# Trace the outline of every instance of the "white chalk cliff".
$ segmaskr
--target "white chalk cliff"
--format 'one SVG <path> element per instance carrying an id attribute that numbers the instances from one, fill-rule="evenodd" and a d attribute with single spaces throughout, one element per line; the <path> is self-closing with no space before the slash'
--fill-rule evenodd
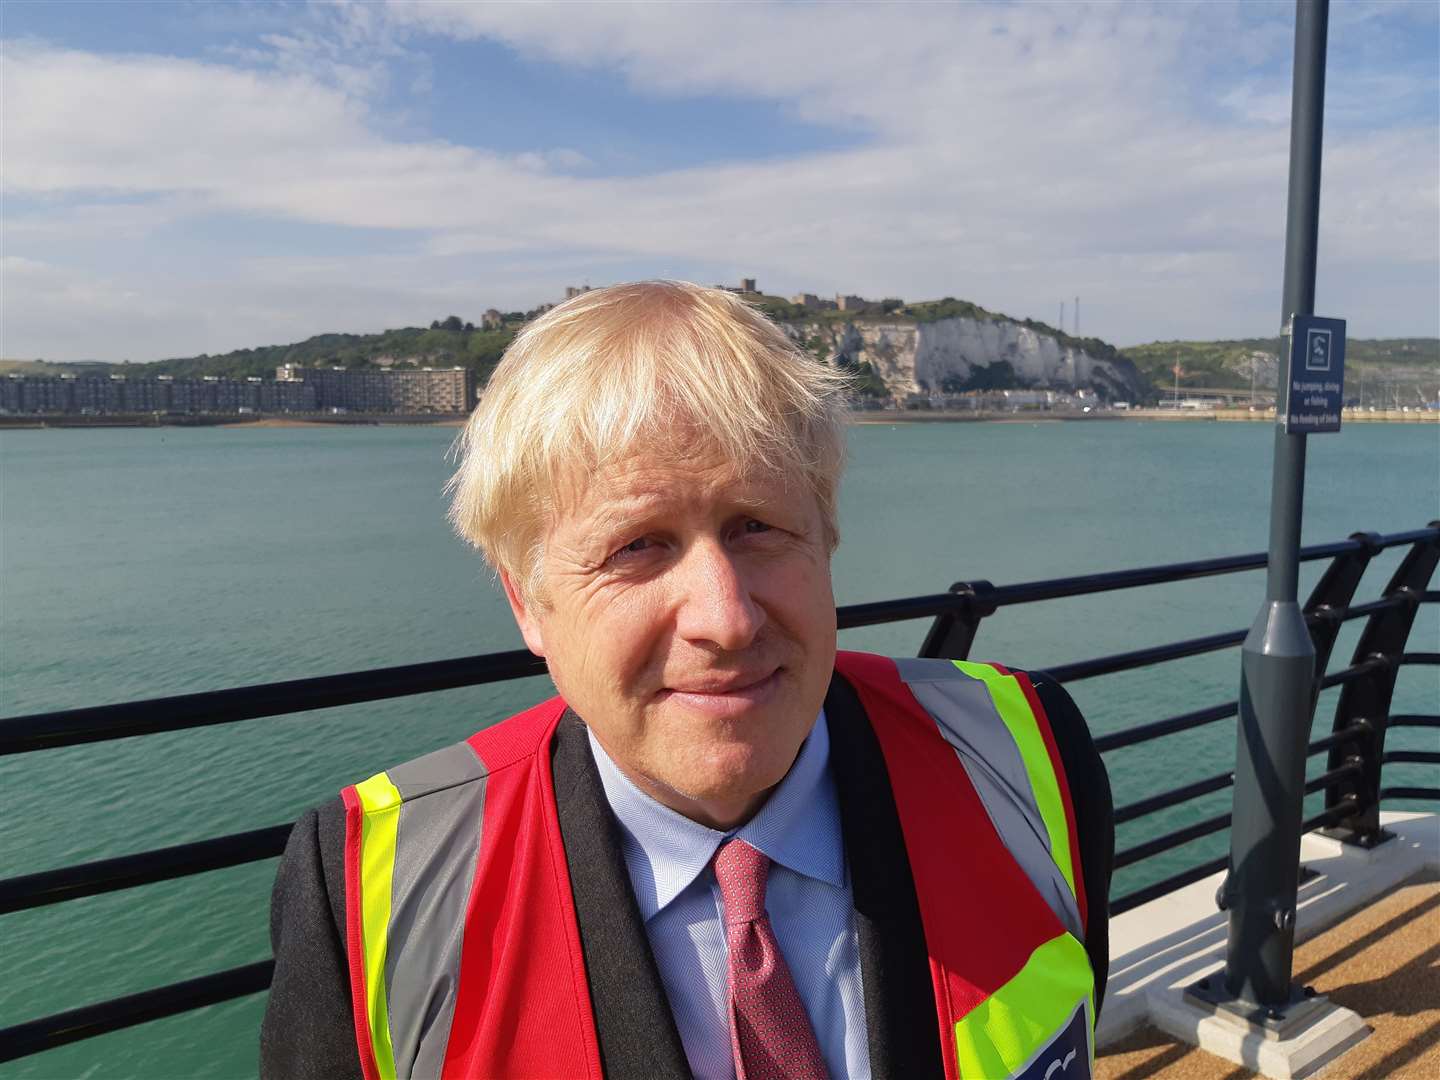
<path id="1" fill-rule="evenodd" d="M 1031 387 L 1058 389 L 1092 389 L 1107 398 L 1132 399 L 1141 390 L 1142 378 L 1128 359 L 1097 357 L 1050 334 L 1001 317 L 979 318 L 953 317 L 926 322 L 902 318 L 888 320 L 871 318 L 844 322 L 792 322 L 786 327 L 796 340 L 818 354 L 822 351 L 857 365 L 867 361 L 896 396 L 940 389 L 946 378 L 968 379 L 974 371 L 1002 361 L 1009 362 L 1018 380 Z"/>

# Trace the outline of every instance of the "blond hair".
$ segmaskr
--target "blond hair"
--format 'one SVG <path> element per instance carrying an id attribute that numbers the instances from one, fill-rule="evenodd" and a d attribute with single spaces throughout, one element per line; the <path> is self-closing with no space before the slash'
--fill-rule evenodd
<path id="1" fill-rule="evenodd" d="M 844 459 L 844 396 L 850 382 L 843 372 L 804 353 L 774 324 L 731 292 L 674 281 L 648 281 L 588 291 L 570 299 L 526 326 L 506 351 L 456 445 L 460 462 L 447 490 L 454 495 L 449 516 L 459 535 L 481 550 L 494 568 L 507 572 L 527 597 L 539 597 L 539 567 L 544 535 L 555 514 L 559 492 L 587 472 L 604 468 L 644 446 L 707 447 L 741 471 L 762 470 L 800 479 L 816 495 L 829 547 L 837 543 L 836 490 Z"/>

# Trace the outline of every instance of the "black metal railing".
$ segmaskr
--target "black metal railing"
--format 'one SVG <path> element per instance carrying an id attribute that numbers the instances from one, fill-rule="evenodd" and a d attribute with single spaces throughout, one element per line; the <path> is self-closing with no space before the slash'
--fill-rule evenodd
<path id="1" fill-rule="evenodd" d="M 1427 590 L 1440 556 L 1440 521 L 1422 529 L 1385 536 L 1367 533 L 1301 550 L 1302 561 L 1331 560 L 1303 609 L 1316 649 L 1315 696 L 1328 687 L 1342 687 L 1329 733 L 1309 743 L 1309 756 L 1327 755 L 1325 769 L 1306 782 L 1306 793 L 1325 792 L 1325 809 L 1303 821 L 1304 830 L 1324 829 L 1343 840 L 1369 846 L 1384 840 L 1378 808 L 1386 798 L 1440 799 L 1440 787 L 1381 784 L 1386 763 L 1440 764 L 1440 752 L 1385 749 L 1385 733 L 1392 727 L 1440 728 L 1440 716 L 1388 713 L 1401 667 L 1440 664 L 1440 653 L 1404 651 L 1420 604 L 1440 601 L 1440 592 Z M 544 662 L 524 651 L 509 652 L 114 705 L 0 719 L 0 755 L 20 754 L 92 742 L 269 717 L 544 674 Z M 982 622 L 1006 607 L 1261 569 L 1267 558 L 1261 553 L 1002 586 L 983 581 L 959 582 L 944 593 L 843 607 L 837 613 L 841 630 L 925 618 L 932 620 L 919 655 L 964 659 Z M 275 857 L 283 851 L 290 824 L 271 827 L 0 880 L 0 915 Z M 0 1029 L 0 1062 L 118 1029 L 262 991 L 269 985 L 274 962 L 266 960 Z M 1064 684 L 1235 647 L 1246 631 L 1234 630 L 1051 667 L 1044 673 Z M 1102 754 L 1236 718 L 1237 702 L 1222 702 L 1098 737 L 1094 742 Z M 1234 786 L 1228 771 L 1175 787 L 1115 808 L 1116 824 L 1130 823 Z M 1227 812 L 1194 821 L 1116 852 L 1116 868 L 1132 866 L 1230 827 Z M 1109 900 L 1111 914 L 1119 914 L 1226 868 L 1223 857 L 1201 862 Z M 1383 550 L 1409 548 L 1378 599 L 1351 603 L 1370 561 Z M 1345 622 L 1367 619 L 1348 667 L 1328 673 L 1330 657 Z"/>

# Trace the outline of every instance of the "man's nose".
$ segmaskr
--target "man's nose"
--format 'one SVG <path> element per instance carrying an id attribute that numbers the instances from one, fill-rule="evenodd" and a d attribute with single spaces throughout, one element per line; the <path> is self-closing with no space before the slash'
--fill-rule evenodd
<path id="1" fill-rule="evenodd" d="M 727 651 L 743 649 L 752 643 L 766 619 L 764 611 L 754 600 L 744 570 L 722 544 L 707 542 L 695 545 L 687 552 L 676 567 L 678 599 L 677 631 L 687 641 L 707 642 Z"/>

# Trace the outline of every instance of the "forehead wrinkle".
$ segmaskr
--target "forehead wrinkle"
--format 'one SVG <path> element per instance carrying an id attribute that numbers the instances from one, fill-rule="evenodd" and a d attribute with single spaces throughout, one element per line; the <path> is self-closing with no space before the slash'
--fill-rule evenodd
<path id="1" fill-rule="evenodd" d="M 771 485 L 788 492 L 801 478 L 753 460 L 736 461 L 713 444 L 696 444 L 693 454 L 678 454 L 671 448 L 633 451 L 610 466 L 570 467 L 552 490 L 549 509 L 552 529 L 566 522 L 583 524 L 587 532 L 612 532 L 639 527 L 656 516 L 710 502 L 747 511 L 774 505 L 774 493 L 760 490 Z"/>

